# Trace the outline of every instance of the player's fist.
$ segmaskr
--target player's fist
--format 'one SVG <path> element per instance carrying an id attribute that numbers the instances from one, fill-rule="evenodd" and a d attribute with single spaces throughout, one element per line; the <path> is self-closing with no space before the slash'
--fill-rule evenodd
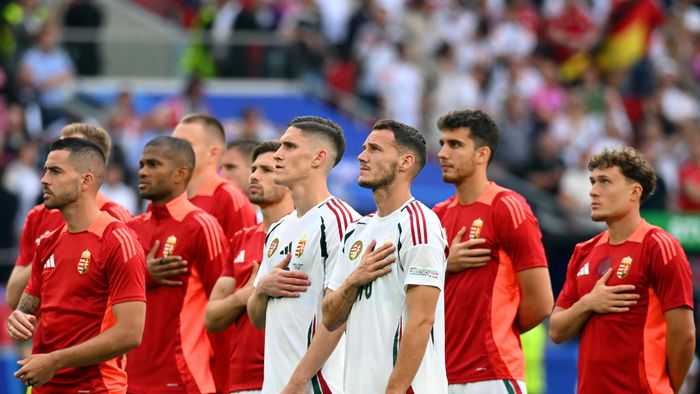
<path id="1" fill-rule="evenodd" d="M 16 341 L 25 341 L 32 338 L 36 328 L 37 320 L 34 315 L 24 313 L 18 310 L 14 310 L 10 315 L 8 319 L 7 328 L 8 333 L 11 338 Z"/>

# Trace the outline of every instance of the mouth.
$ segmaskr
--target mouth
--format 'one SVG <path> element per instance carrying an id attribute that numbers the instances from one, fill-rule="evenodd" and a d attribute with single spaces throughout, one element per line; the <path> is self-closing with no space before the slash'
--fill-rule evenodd
<path id="1" fill-rule="evenodd" d="M 595 209 L 600 207 L 600 203 L 594 202 L 592 203 L 591 204 L 591 209 Z"/>
<path id="2" fill-rule="evenodd" d="M 255 185 L 249 185 L 248 191 L 250 192 L 248 193 L 258 193 L 263 189 L 259 186 Z"/>
<path id="3" fill-rule="evenodd" d="M 147 183 L 141 182 L 138 185 L 138 189 L 141 190 L 146 189 L 149 185 Z"/>

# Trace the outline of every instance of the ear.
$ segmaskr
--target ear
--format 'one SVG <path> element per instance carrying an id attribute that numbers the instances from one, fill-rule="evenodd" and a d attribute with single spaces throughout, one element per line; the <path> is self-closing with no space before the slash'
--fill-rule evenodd
<path id="1" fill-rule="evenodd" d="M 329 154 L 327 150 L 323 149 L 320 149 L 315 152 L 314 152 L 312 160 L 312 168 L 316 168 L 321 166 L 329 160 Z"/>
<path id="2" fill-rule="evenodd" d="M 94 176 L 91 172 L 84 173 L 81 177 L 79 188 L 81 192 L 83 192 L 87 190 L 93 185 L 95 181 L 95 177 Z"/>
<path id="3" fill-rule="evenodd" d="M 212 145 L 208 150 L 210 158 L 213 159 L 214 163 L 217 167 L 221 164 L 220 163 L 222 156 L 223 150 L 221 146 L 217 145 Z"/>
<path id="4" fill-rule="evenodd" d="M 399 157 L 398 164 L 398 170 L 401 172 L 408 172 L 412 170 L 416 161 L 416 156 L 412 153 L 408 152 L 403 154 Z"/>
<path id="5" fill-rule="evenodd" d="M 172 179 L 174 184 L 186 184 L 190 171 L 188 167 L 184 166 L 179 166 L 177 167 L 176 167 L 172 174 Z"/>
<path id="6" fill-rule="evenodd" d="M 490 158 L 492 153 L 489 147 L 485 146 L 481 147 L 476 149 L 476 160 L 477 164 L 484 164 L 484 165 L 488 164 L 489 158 Z"/>
<path id="7" fill-rule="evenodd" d="M 643 187 L 638 183 L 633 183 L 632 185 L 632 189 L 631 193 L 630 198 L 633 201 L 641 201 L 641 197 L 643 193 Z"/>

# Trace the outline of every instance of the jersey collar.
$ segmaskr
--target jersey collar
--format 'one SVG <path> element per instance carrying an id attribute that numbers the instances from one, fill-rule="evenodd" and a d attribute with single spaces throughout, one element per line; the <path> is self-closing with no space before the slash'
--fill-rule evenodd
<path id="1" fill-rule="evenodd" d="M 151 202 L 150 210 L 154 218 L 158 220 L 170 217 L 180 222 L 191 210 L 191 204 L 187 198 L 186 192 L 184 192 L 167 203 L 160 205 L 155 205 Z"/>

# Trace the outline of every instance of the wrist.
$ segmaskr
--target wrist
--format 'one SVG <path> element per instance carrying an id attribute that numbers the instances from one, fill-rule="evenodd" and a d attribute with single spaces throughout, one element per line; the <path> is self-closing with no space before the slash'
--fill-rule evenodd
<path id="1" fill-rule="evenodd" d="M 64 364 L 64 361 L 62 355 L 61 350 L 58 350 L 47 354 L 52 360 L 52 364 L 54 368 L 56 371 L 66 368 Z"/>

